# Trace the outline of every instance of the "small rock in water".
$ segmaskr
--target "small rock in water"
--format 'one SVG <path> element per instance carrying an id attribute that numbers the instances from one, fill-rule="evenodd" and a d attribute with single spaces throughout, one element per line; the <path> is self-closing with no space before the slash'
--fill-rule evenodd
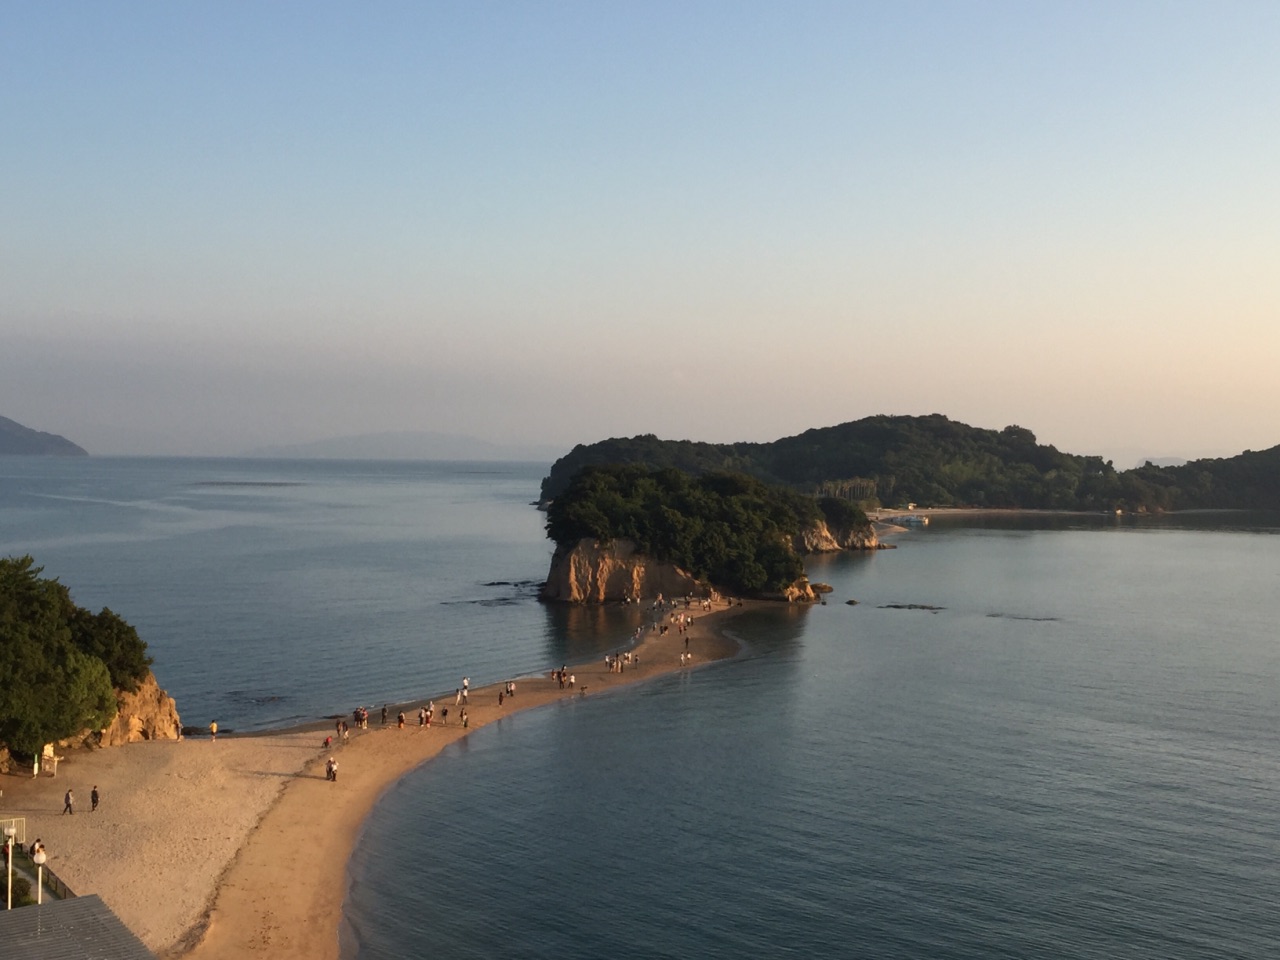
<path id="1" fill-rule="evenodd" d="M 846 601 L 846 605 L 854 606 L 859 604 L 860 602 L 854 599 L 850 599 Z"/>

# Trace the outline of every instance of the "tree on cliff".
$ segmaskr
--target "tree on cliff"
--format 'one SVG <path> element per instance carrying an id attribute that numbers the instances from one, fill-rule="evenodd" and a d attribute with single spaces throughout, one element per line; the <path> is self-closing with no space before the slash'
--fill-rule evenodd
<path id="1" fill-rule="evenodd" d="M 713 473 L 695 477 L 675 468 L 649 470 L 636 465 L 587 466 L 570 480 L 568 487 L 548 508 L 547 534 L 560 546 L 570 547 L 585 537 L 607 543 L 618 538 L 633 541 L 641 552 L 657 560 L 675 564 L 699 579 L 744 595 L 780 591 L 803 575 L 803 563 L 790 544 L 793 537 L 820 521 L 834 519 L 847 528 L 867 521 L 857 508 L 835 500 L 828 505 L 781 487 L 772 486 L 742 474 Z"/>
<path id="2" fill-rule="evenodd" d="M 108 669 L 112 687 L 133 693 L 147 675 L 153 661 L 146 653 L 146 645 L 139 637 L 135 628 L 108 608 L 94 614 L 84 608 L 74 607 L 69 620 L 72 640 L 80 650 L 101 660 Z"/>
<path id="3" fill-rule="evenodd" d="M 40 577 L 42 569 L 29 557 L 0 559 L 0 678 L 0 741 L 21 753 L 36 754 L 44 744 L 88 729 L 102 729 L 115 716 L 116 702 L 113 685 L 134 690 L 151 663 L 135 630 L 107 608 L 95 615 L 73 604 L 68 589 L 54 579 Z"/>

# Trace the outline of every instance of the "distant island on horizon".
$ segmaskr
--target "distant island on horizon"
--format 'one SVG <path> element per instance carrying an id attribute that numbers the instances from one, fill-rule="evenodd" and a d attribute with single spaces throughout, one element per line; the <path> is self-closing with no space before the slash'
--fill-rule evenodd
<path id="1" fill-rule="evenodd" d="M 88 451 L 71 441 L 59 435 L 35 430 L 6 417 L 0 416 L 0 455 L 55 456 L 89 456 Z"/>

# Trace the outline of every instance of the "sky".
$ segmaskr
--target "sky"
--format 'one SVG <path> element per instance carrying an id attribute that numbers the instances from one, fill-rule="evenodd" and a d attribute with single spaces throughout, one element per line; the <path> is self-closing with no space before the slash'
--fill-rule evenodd
<path id="1" fill-rule="evenodd" d="M 96 454 L 231 455 L 262 446 L 393 431 L 429 431 L 553 447 L 643 433 L 703 441 L 768 440 L 871 415 L 940 413 L 983 428 L 1019 424 L 1066 452 L 1103 455 L 1125 469 L 1142 457 L 1226 456 L 1280 444 L 1280 6 L 1272 2 L 663 2 L 412 2 L 0 3 L 0 415 L 70 438 Z"/>

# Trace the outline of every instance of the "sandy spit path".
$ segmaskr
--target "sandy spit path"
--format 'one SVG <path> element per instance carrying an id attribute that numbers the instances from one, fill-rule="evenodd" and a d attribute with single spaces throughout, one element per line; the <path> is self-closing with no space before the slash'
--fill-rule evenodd
<path id="1" fill-rule="evenodd" d="M 502 683 L 471 690 L 467 707 L 469 727 L 464 731 L 453 698 L 439 701 L 431 728 L 418 727 L 415 704 L 406 708 L 406 727 L 382 726 L 375 710 L 367 730 L 352 729 L 349 744 L 324 749 L 328 725 L 266 735 L 206 737 L 71 753 L 53 777 L 16 774 L 0 777 L 0 817 L 26 817 L 27 840 L 43 839 L 51 868 L 77 893 L 97 893 L 159 957 L 198 960 L 231 960 L 257 955 L 290 960 L 336 960 L 347 864 L 363 821 L 388 787 L 464 735 L 514 712 L 606 690 L 734 655 L 738 647 L 723 631 L 726 620 L 757 604 L 727 608 L 718 602 L 715 611 L 688 610 L 695 619 L 687 634 L 650 632 L 636 651 L 640 662 L 616 674 L 600 662 L 571 666 L 577 688 L 563 690 L 548 676 L 517 681 L 516 696 L 497 704 Z M 327 782 L 324 766 L 330 754 L 340 762 L 337 783 Z M 61 815 L 66 789 L 74 791 L 76 814 Z M 102 798 L 98 811 L 90 812 L 90 791 L 96 784 Z M 686 635 L 692 660 L 681 664 Z M 441 708 L 448 706 L 448 723 L 440 722 Z"/>

